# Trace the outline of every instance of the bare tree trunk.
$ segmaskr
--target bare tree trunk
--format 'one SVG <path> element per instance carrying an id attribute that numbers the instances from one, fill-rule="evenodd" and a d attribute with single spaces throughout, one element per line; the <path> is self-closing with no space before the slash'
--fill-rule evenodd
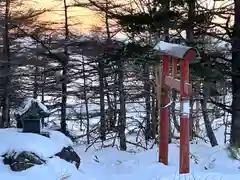
<path id="1" fill-rule="evenodd" d="M 116 124 L 117 122 L 117 111 L 118 113 L 117 104 L 117 89 L 114 85 L 114 89 L 113 92 L 114 90 L 113 94 L 114 98 L 113 96 L 114 101 L 113 99 L 114 103 L 113 107 L 114 111 L 113 116 L 113 120 Z M 118 76 L 117 72 L 116 74 L 115 72 L 114 78 L 114 82 L 117 82 Z"/>
<path id="2" fill-rule="evenodd" d="M 86 85 L 87 87 L 86 80 L 85 65 L 85 60 L 83 55 L 82 58 L 83 63 L 82 61 L 83 73 L 83 78 L 84 88 L 83 86 L 84 90 L 84 94 L 85 108 L 86 112 L 87 128 L 87 144 L 90 144 L 90 127 L 89 116 L 88 101 L 87 92 Z"/>
<path id="3" fill-rule="evenodd" d="M 151 130 L 152 128 L 151 135 L 153 139 L 155 139 L 157 134 L 157 124 L 158 114 L 156 112 L 157 106 L 157 102 L 156 98 L 157 100 L 155 93 L 156 95 L 155 85 L 153 85 L 152 88 L 152 102 L 151 117 Z M 155 71 L 155 70 L 156 69 L 152 70 Z M 154 73 L 155 75 L 155 72 Z"/>
<path id="4" fill-rule="evenodd" d="M 68 20 L 68 13 L 67 4 L 66 0 L 64 0 L 64 7 L 65 25 L 65 40 L 64 49 L 65 59 L 63 63 L 62 64 L 62 94 L 61 111 L 61 129 L 63 133 L 66 133 L 67 131 L 66 114 L 67 95 L 67 82 L 68 70 L 67 68 L 69 55 L 68 54 L 68 50 L 67 43 L 69 39 L 69 35 Z"/>
<path id="5" fill-rule="evenodd" d="M 228 121 L 228 115 L 227 117 L 228 114 L 225 110 L 224 112 L 224 116 L 223 120 L 224 126 L 224 144 L 226 144 L 227 140 L 227 134 L 228 124 L 229 126 Z M 226 97 L 224 96 L 223 100 L 223 104 L 226 104 Z"/>
<path id="6" fill-rule="evenodd" d="M 102 59 L 100 58 L 97 60 L 99 61 L 98 64 L 99 78 L 100 98 L 100 133 L 101 139 L 102 141 L 106 140 L 106 128 L 105 111 L 105 103 L 104 96 L 105 98 L 104 87 L 104 63 Z"/>
<path id="7" fill-rule="evenodd" d="M 83 120 L 82 115 L 83 117 L 82 112 L 82 107 L 80 107 L 79 115 L 80 125 L 79 124 L 80 128 L 80 131 L 84 131 L 83 126 Z"/>
<path id="8" fill-rule="evenodd" d="M 201 105 L 202 109 L 202 112 L 204 120 L 206 130 L 207 134 L 208 137 L 212 146 L 213 147 L 218 145 L 218 143 L 212 128 L 211 125 L 211 123 L 208 116 L 207 111 L 207 102 L 210 95 L 210 88 L 212 87 L 207 84 L 209 83 L 204 80 L 203 97 L 204 98 L 200 100 Z"/>
<path id="9" fill-rule="evenodd" d="M 195 97 L 191 96 L 190 101 L 190 106 L 189 121 L 189 131 L 190 141 L 193 140 L 194 128 L 194 121 L 193 116 L 194 118 L 193 113 L 194 113 L 193 108 L 194 102 L 194 98 Z"/>
<path id="10" fill-rule="evenodd" d="M 44 97 L 45 91 L 46 77 L 44 71 L 45 73 L 45 67 L 43 68 L 42 79 L 43 83 L 41 89 L 41 101 L 44 105 L 45 99 Z M 41 121 L 42 127 L 44 127 L 44 118 L 42 118 Z"/>
<path id="11" fill-rule="evenodd" d="M 109 23 L 109 19 L 108 8 L 109 10 L 108 4 L 109 4 L 108 0 L 106 0 L 105 3 L 106 8 L 105 15 L 105 21 L 106 31 L 107 37 L 107 41 L 110 41 L 111 40 L 110 27 Z M 108 108 L 110 112 L 108 113 L 112 114 L 113 112 L 113 105 L 112 105 L 109 92 L 111 90 L 108 87 L 108 83 L 106 78 L 104 79 L 105 81 L 105 86 L 107 90 L 106 95 L 107 96 Z M 109 121 L 110 126 L 114 124 L 116 123 L 114 122 L 117 122 L 112 119 L 113 118 L 112 115 L 110 115 L 112 118 L 111 118 L 108 116 L 110 123 Z"/>
<path id="12" fill-rule="evenodd" d="M 194 133 L 192 133 L 198 135 L 200 131 L 200 120 L 199 113 L 201 110 L 199 98 L 200 96 L 199 92 L 197 92 L 195 101 L 196 105 L 196 109 L 194 110 L 193 108 L 193 113 L 194 113 L 196 117 L 195 117 L 193 125 L 195 127 L 194 129 Z M 200 82 L 197 82 L 196 86 L 195 84 L 196 88 L 197 89 L 201 89 L 201 87 Z M 194 104 L 194 101 L 193 102 Z"/>
<path id="13" fill-rule="evenodd" d="M 38 96 L 39 86 L 38 78 L 39 74 L 39 68 L 37 65 L 35 68 L 34 82 L 33 95 L 34 100 L 35 98 L 36 100 Z M 36 43 L 37 49 L 38 47 L 38 43 Z M 38 59 L 38 55 L 36 55 L 37 61 Z"/>
<path id="14" fill-rule="evenodd" d="M 108 110 L 106 120 L 109 122 L 107 123 L 106 123 L 110 129 L 114 127 L 116 122 L 114 118 L 114 110 L 113 105 L 111 101 L 110 95 L 109 93 L 111 90 L 108 85 L 107 79 L 105 77 L 104 79 L 105 83 L 105 87 L 107 91 L 106 93 L 108 105 Z"/>
<path id="15" fill-rule="evenodd" d="M 9 128 L 10 124 L 10 100 L 9 87 L 11 78 L 10 77 L 10 65 L 9 61 L 10 61 L 9 42 L 9 25 L 8 27 L 9 19 L 9 14 L 10 4 L 10 0 L 6 0 L 5 9 L 4 29 L 3 46 L 3 51 L 4 69 L 5 74 L 4 81 L 4 96 L 3 101 L 2 116 L 2 120 L 0 126 L 0 127 L 4 127 L 6 124 Z"/>
<path id="16" fill-rule="evenodd" d="M 66 110 L 67 94 L 67 86 L 66 82 L 67 70 L 67 66 L 68 65 L 64 64 L 62 70 L 62 95 L 61 110 L 61 129 L 63 133 L 66 133 L 67 131 L 66 114 Z"/>
<path id="17" fill-rule="evenodd" d="M 151 93 L 150 89 L 150 85 L 149 82 L 150 84 L 149 73 L 149 66 L 147 62 L 144 65 L 144 88 L 145 100 L 146 112 L 146 116 L 145 118 L 146 122 L 145 129 L 145 140 L 148 141 L 151 137 L 151 128 L 150 119 L 151 117 L 150 118 L 151 106 L 151 101 L 150 103 L 151 98 L 149 97 L 151 97 L 150 93 Z"/>
<path id="18" fill-rule="evenodd" d="M 34 83 L 33 98 L 36 99 L 37 99 L 38 95 L 38 90 L 39 89 L 38 85 L 39 87 L 38 80 L 39 68 L 37 67 L 35 67 L 35 70 Z"/>
<path id="19" fill-rule="evenodd" d="M 126 129 L 126 113 L 125 100 L 124 83 L 124 71 L 123 60 L 121 58 L 117 61 L 118 65 L 119 81 L 118 80 L 119 87 L 120 105 L 119 122 L 119 127 L 120 145 L 120 150 L 126 151 L 125 150 L 127 149 L 126 142 L 125 127 Z"/>
<path id="20" fill-rule="evenodd" d="M 102 141 L 106 140 L 106 125 L 105 108 L 105 95 L 104 88 L 105 90 L 104 75 L 104 71 L 105 65 L 104 60 L 100 58 L 98 61 L 99 77 L 100 95 L 100 136 Z M 105 7 L 106 11 L 105 12 L 105 21 L 106 29 L 107 39 L 107 43 L 110 39 L 110 32 L 108 18 L 108 0 L 105 1 Z"/>
<path id="21" fill-rule="evenodd" d="M 201 130 L 200 127 L 200 119 L 197 117 L 195 120 L 195 132 L 193 133 L 198 134 L 199 134 L 200 130 Z"/>

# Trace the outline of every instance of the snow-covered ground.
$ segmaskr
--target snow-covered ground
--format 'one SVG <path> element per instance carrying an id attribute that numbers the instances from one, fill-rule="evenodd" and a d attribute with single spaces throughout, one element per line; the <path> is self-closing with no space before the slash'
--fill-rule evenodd
<path id="1" fill-rule="evenodd" d="M 165 166 L 157 162 L 157 148 L 152 149 L 139 152 L 123 152 L 113 148 L 108 148 L 100 149 L 99 146 L 95 145 L 90 148 L 85 152 L 87 146 L 81 145 L 74 145 L 75 150 L 78 152 L 81 158 L 81 164 L 78 171 L 74 165 L 56 157 L 49 159 L 46 158 L 60 151 L 63 146 L 72 145 L 72 142 L 66 137 L 59 132 L 51 131 L 51 136 L 49 138 L 39 135 L 29 133 L 25 134 L 15 129 L 0 129 L 0 155 L 13 150 L 19 152 L 23 150 L 34 152 L 42 158 L 47 159 L 47 163 L 43 165 L 37 165 L 27 170 L 20 172 L 14 172 L 10 170 L 9 166 L 3 164 L 1 157 L 0 162 L 0 179 L 17 180 L 56 180 L 60 179 L 79 180 L 79 179 L 86 180 L 132 180 L 136 179 L 141 180 L 173 180 L 177 179 L 198 180 L 228 180 L 226 179 L 237 180 L 240 178 L 240 162 L 236 160 L 232 160 L 229 156 L 226 149 L 223 144 L 217 147 L 212 148 L 208 145 L 200 141 L 191 145 L 191 173 L 187 175 L 178 175 L 179 153 L 179 148 L 177 144 L 171 144 L 169 150 L 169 165 Z M 223 131 L 221 129 L 216 133 L 220 139 Z"/>

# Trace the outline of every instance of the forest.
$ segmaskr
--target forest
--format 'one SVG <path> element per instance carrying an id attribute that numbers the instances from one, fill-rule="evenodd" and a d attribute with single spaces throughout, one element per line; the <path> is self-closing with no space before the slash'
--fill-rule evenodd
<path id="1" fill-rule="evenodd" d="M 214 131 L 224 127 L 224 143 L 229 143 L 234 147 L 240 148 L 240 53 L 238 49 L 240 45 L 240 5 L 237 1 L 177 0 L 129 0 L 123 1 L 101 0 L 89 0 L 85 2 L 79 0 L 71 1 L 63 0 L 57 2 L 62 4 L 62 22 L 39 21 L 39 17 L 52 9 L 21 8 L 26 1 L 4 0 L 0 2 L 1 11 L 0 22 L 0 46 L 1 50 L 0 71 L 0 103 L 1 111 L 0 128 L 16 127 L 15 112 L 27 96 L 40 100 L 51 112 L 49 118 L 44 118 L 43 127 L 56 128 L 76 142 L 86 144 L 90 147 L 98 142 L 102 142 L 104 147 L 117 147 L 121 150 L 126 151 L 129 144 L 144 149 L 151 149 L 158 143 L 159 107 L 156 92 L 156 66 L 161 63 L 161 59 L 153 50 L 154 45 L 160 40 L 172 43 L 187 45 L 197 49 L 199 61 L 190 64 L 190 79 L 193 86 L 193 94 L 190 100 L 191 107 L 190 112 L 190 140 L 199 139 L 209 143 L 213 147 L 219 144 Z M 77 25 L 68 14 L 72 7 L 90 10 L 98 15 L 102 22 L 93 26 L 89 32 L 82 32 L 74 29 Z M 170 130 L 169 137 L 170 141 L 179 139 L 180 126 L 179 121 L 179 94 L 175 89 L 169 92 L 172 103 L 170 107 Z"/>

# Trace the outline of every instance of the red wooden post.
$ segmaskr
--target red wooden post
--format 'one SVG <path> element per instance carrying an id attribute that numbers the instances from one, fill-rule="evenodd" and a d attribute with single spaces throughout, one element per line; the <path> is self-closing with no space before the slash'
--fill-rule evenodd
<path id="1" fill-rule="evenodd" d="M 189 108 L 190 110 L 189 103 L 189 96 L 184 89 L 184 87 L 185 83 L 189 83 L 189 68 L 188 61 L 187 59 L 183 59 L 180 67 L 181 71 L 180 88 L 180 106 L 181 110 L 180 125 L 180 170 L 179 168 L 180 174 L 185 173 L 189 173 Z"/>
<path id="2" fill-rule="evenodd" d="M 162 69 L 161 84 L 161 88 L 162 86 L 160 93 L 161 98 L 160 106 L 160 110 L 159 135 L 159 162 L 161 162 L 166 165 L 168 165 L 168 133 L 169 127 L 168 129 L 169 124 L 169 120 L 168 115 L 169 112 L 168 107 L 165 106 L 169 103 L 168 90 L 168 88 L 165 83 L 165 78 L 168 74 L 169 73 L 170 61 L 170 57 L 166 55 L 163 55 L 162 58 L 163 64 Z"/>
<path id="3" fill-rule="evenodd" d="M 192 58 L 196 55 L 196 51 L 192 49 L 189 49 L 185 54 L 182 59 L 182 61 L 180 67 L 181 71 L 180 82 L 180 97 L 181 105 L 180 103 L 181 108 L 180 127 L 180 163 L 179 170 L 180 174 L 189 173 L 190 169 L 189 148 L 189 121 L 190 105 L 189 101 L 191 92 L 187 92 L 185 88 L 185 84 L 189 84 L 189 63 Z"/>

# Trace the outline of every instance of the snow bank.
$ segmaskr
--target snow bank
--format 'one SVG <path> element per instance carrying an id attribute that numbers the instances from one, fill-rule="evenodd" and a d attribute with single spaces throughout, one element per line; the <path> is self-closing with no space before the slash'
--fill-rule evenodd
<path id="1" fill-rule="evenodd" d="M 50 138 L 41 135 L 30 133 L 22 133 L 21 130 L 10 128 L 8 129 L 0 129 L 0 143 L 1 141 L 0 149 L 0 179 L 17 180 L 64 180 L 79 180 L 77 179 L 91 180 L 92 178 L 83 173 L 75 167 L 75 165 L 59 158 L 53 155 L 61 151 L 64 146 L 73 145 L 73 142 L 67 137 L 61 133 L 57 131 L 48 131 L 50 134 Z M 3 164 L 3 158 L 1 155 L 12 151 L 20 152 L 23 151 L 30 151 L 35 153 L 41 157 L 41 158 L 46 160 L 46 164 L 36 165 L 24 171 L 19 172 L 15 172 L 11 170 L 9 166 Z M 53 158 L 48 158 L 52 156 Z"/>
<path id="2" fill-rule="evenodd" d="M 191 172 L 186 175 L 179 175 L 179 147 L 175 144 L 171 144 L 169 148 L 169 165 L 165 166 L 157 161 L 158 157 L 158 153 L 156 148 L 138 153 L 130 153 L 118 151 L 113 148 L 106 148 L 99 151 L 95 151 L 91 149 L 85 153 L 83 148 L 80 146 L 75 149 L 82 153 L 82 171 L 88 174 L 92 174 L 92 170 L 94 169 L 94 175 L 97 180 L 120 180 L 124 179 L 128 180 L 132 180 L 136 179 L 141 180 L 212 180 L 227 180 L 230 178 L 233 180 L 238 180 L 240 177 L 240 162 L 229 158 L 226 149 L 219 146 L 212 148 L 201 143 L 199 144 L 191 144 L 191 155 L 195 157 L 191 157 Z"/>
<path id="3" fill-rule="evenodd" d="M 85 153 L 85 146 L 75 146 L 75 150 L 81 155 L 81 161 L 80 170 L 77 170 L 74 164 L 69 163 L 56 157 L 47 160 L 46 164 L 35 166 L 24 171 L 20 172 L 14 172 L 10 170 L 8 166 L 3 165 L 1 156 L 0 159 L 0 179 L 17 180 L 33 180 L 60 180 L 64 177 L 69 180 L 77 180 L 81 179 L 86 180 L 136 180 L 182 180 L 227 180 L 229 179 L 236 180 L 240 179 L 240 162 L 229 158 L 225 147 L 218 146 L 213 148 L 198 140 L 198 144 L 190 144 L 191 160 L 191 172 L 186 175 L 179 175 L 179 146 L 175 144 L 169 144 L 169 165 L 167 166 L 157 162 L 158 156 L 158 150 L 156 148 L 138 153 L 130 153 L 117 150 L 113 148 L 107 148 L 100 150 L 94 149 L 94 146 Z M 40 135 L 28 133 L 22 133 L 15 129 L 0 129 L 0 140 L 1 144 L 0 149 L 0 155 L 8 151 L 15 150 L 20 151 L 25 150 L 34 152 L 39 155 L 46 158 L 60 151 L 63 146 L 73 145 L 69 139 L 59 132 L 51 131 L 51 137 L 49 138 Z"/>
<path id="4" fill-rule="evenodd" d="M 18 129 L 10 128 L 8 129 L 0 129 L 0 140 L 1 144 L 0 149 L 0 155 L 2 155 L 6 153 L 6 152 L 17 151 L 15 152 L 28 151 L 33 152 L 43 159 L 46 159 L 61 151 L 63 147 L 65 147 L 73 144 L 71 140 L 60 132 L 56 131 L 49 131 L 50 133 L 50 138 L 41 135 L 30 133 L 23 133 Z"/>
<path id="5" fill-rule="evenodd" d="M 47 164 L 35 166 L 31 168 L 26 170 L 27 171 L 15 172 L 11 171 L 8 167 L 0 163 L 0 179 L 15 180 L 78 180 L 80 179 L 85 180 L 89 180 L 93 179 L 89 177 L 85 174 L 76 169 L 76 167 L 72 164 L 65 161 L 61 159 L 56 157 L 57 158 L 48 159 Z M 65 177 L 66 179 L 63 178 Z"/>

